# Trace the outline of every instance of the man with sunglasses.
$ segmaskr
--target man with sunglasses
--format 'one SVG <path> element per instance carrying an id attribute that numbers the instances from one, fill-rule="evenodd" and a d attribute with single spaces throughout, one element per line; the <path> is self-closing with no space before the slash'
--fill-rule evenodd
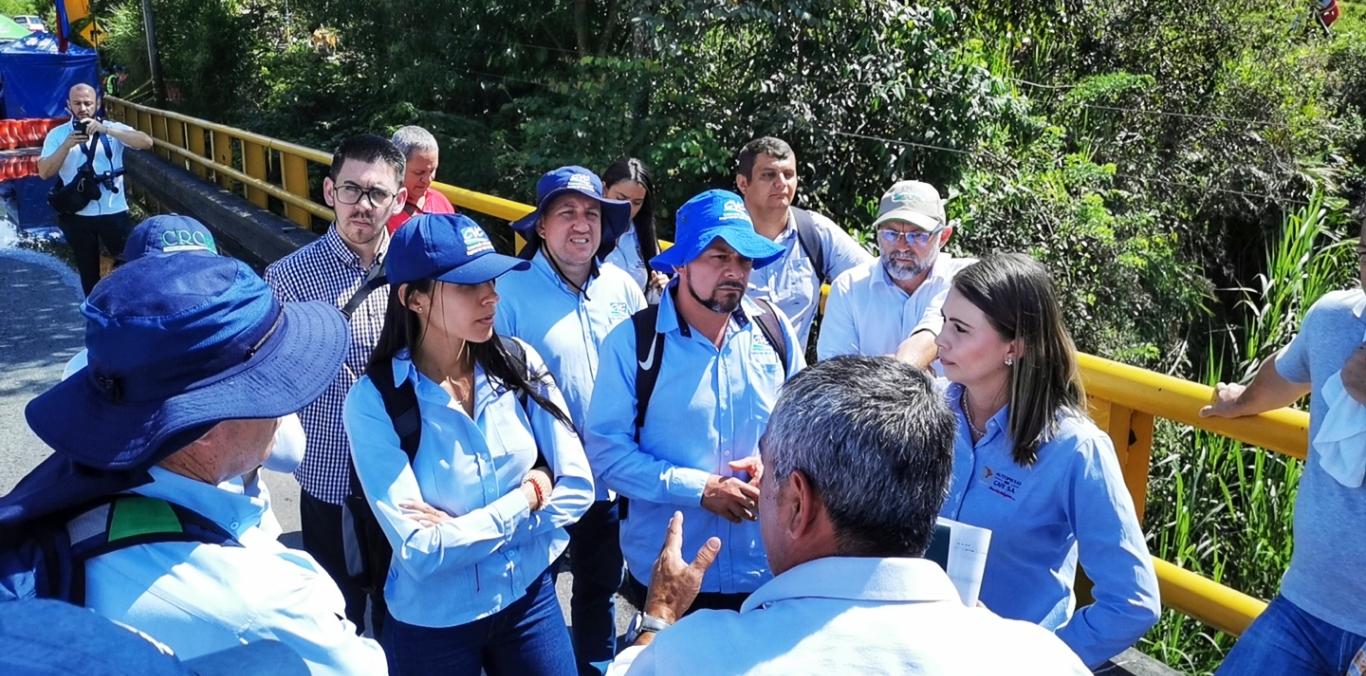
<path id="1" fill-rule="evenodd" d="M 822 360 L 845 354 L 872 356 L 892 355 L 924 369 L 937 357 L 935 339 L 942 325 L 940 310 L 955 273 L 974 259 L 955 258 L 941 251 L 954 231 L 947 221 L 940 196 L 934 186 L 918 181 L 900 181 L 883 195 L 873 227 L 880 252 L 879 258 L 843 273 L 832 283 L 817 343 L 817 357 Z"/>
<path id="2" fill-rule="evenodd" d="M 346 394 L 361 375 L 380 334 L 390 295 L 380 275 L 390 239 L 385 225 L 407 200 L 404 186 L 405 157 L 388 139 L 368 134 L 344 139 L 334 154 L 329 174 L 323 184 L 324 199 L 335 211 L 335 221 L 323 236 L 267 267 L 265 277 L 279 299 L 285 303 L 321 301 L 346 309 L 352 331 L 345 361 L 323 395 L 298 413 L 307 437 L 303 461 L 293 474 L 300 484 L 300 518 L 303 546 L 337 582 L 345 600 L 347 617 L 363 632 L 365 625 L 366 594 L 348 574 L 342 541 L 342 504 L 349 490 L 350 449 L 341 418 Z M 383 594 L 372 594 L 376 620 L 384 616 Z"/>

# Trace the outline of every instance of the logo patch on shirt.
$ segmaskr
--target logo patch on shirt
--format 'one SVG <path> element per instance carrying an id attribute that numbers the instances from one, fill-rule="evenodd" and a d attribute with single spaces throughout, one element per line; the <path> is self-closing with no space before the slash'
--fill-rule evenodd
<path id="1" fill-rule="evenodd" d="M 1016 499 L 1016 494 L 1022 483 L 1019 479 L 1010 476 L 1002 472 L 994 470 L 990 467 L 984 467 L 982 480 L 992 492 L 1012 501 Z"/>
<path id="2" fill-rule="evenodd" d="M 630 315 L 626 302 L 610 302 L 609 317 L 614 320 L 619 319 L 624 319 Z"/>
<path id="3" fill-rule="evenodd" d="M 755 363 L 764 370 L 771 373 L 776 372 L 781 366 L 781 358 L 761 332 L 756 326 L 752 336 L 751 349 L 751 355 Z"/>

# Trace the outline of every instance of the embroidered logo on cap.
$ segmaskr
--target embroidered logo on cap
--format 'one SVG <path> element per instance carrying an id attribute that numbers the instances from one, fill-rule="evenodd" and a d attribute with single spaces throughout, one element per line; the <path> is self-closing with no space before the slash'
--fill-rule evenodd
<path id="1" fill-rule="evenodd" d="M 580 190 L 595 194 L 598 194 L 589 175 L 585 174 L 574 174 L 570 176 L 566 187 L 570 189 Z"/>
<path id="2" fill-rule="evenodd" d="M 161 250 L 165 253 L 173 253 L 187 251 L 203 251 L 216 252 L 212 239 L 202 232 L 185 229 L 165 230 L 160 236 L 161 244 Z"/>
<path id="3" fill-rule="evenodd" d="M 748 213 L 742 201 L 732 200 L 723 201 L 723 212 L 719 219 L 721 221 L 735 220 L 738 219 L 748 221 L 750 220 Z"/>
<path id="4" fill-rule="evenodd" d="M 466 254 L 470 256 L 485 252 L 493 252 L 494 248 L 484 231 L 477 227 L 466 226 L 461 228 L 461 234 L 466 247 Z"/>

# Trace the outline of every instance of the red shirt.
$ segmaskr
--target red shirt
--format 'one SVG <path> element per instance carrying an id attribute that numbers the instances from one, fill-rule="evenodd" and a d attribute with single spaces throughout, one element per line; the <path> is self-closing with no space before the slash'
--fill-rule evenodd
<path id="1" fill-rule="evenodd" d="M 454 214 L 456 210 L 446 197 L 434 188 L 429 188 L 425 195 L 425 206 L 419 207 L 412 202 L 407 202 L 399 213 L 391 217 L 386 225 L 388 230 L 391 235 L 405 222 L 414 215 L 423 214 Z"/>

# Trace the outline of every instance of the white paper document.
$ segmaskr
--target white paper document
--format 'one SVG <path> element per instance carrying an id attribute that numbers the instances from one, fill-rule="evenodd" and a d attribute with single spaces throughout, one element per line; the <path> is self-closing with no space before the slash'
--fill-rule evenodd
<path id="1" fill-rule="evenodd" d="M 965 605 L 974 607 L 977 603 L 991 536 L 991 530 L 940 517 L 936 521 L 935 533 L 925 557 L 938 563 L 947 573 Z"/>

